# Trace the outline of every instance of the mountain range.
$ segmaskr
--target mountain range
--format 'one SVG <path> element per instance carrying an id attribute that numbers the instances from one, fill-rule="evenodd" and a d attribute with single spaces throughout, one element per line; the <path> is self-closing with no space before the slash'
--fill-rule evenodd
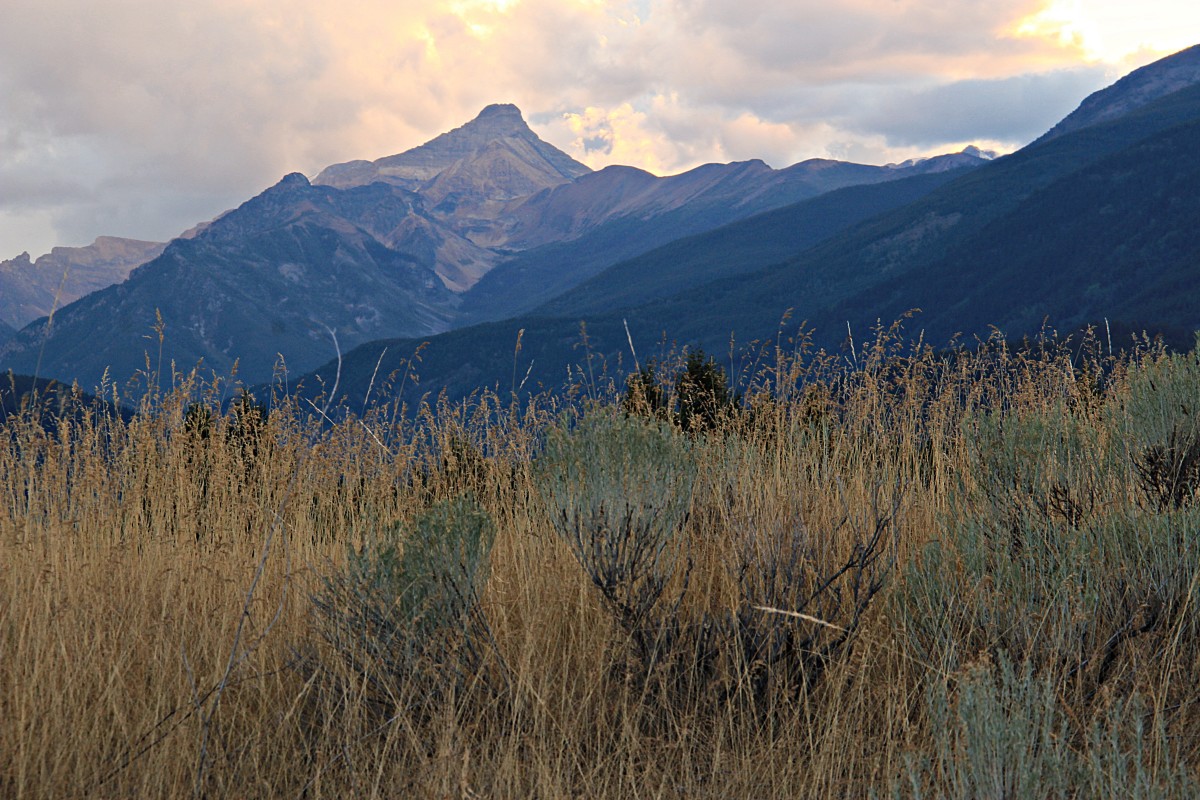
<path id="1" fill-rule="evenodd" d="M 419 391 L 461 396 L 483 385 L 507 392 L 524 380 L 526 389 L 562 388 L 567 366 L 583 364 L 581 322 L 586 324 L 586 353 L 594 363 L 632 362 L 631 341 L 644 361 L 663 342 L 700 346 L 730 362 L 731 349 L 792 335 L 803 321 L 814 333 L 814 344 L 835 349 L 879 323 L 886 325 L 919 308 L 905 332 L 938 346 L 989 334 L 994 326 L 1012 338 L 1037 333 L 1046 322 L 1065 331 L 1091 323 L 1116 331 L 1159 333 L 1178 346 L 1188 346 L 1200 317 L 1200 194 L 1200 65 L 1200 47 L 1193 47 L 1142 69 L 1086 99 L 1054 134 L 974 169 L 946 175 L 936 186 L 863 186 L 842 190 L 674 242 L 614 266 L 520 317 L 422 339 L 370 342 L 303 380 L 314 393 L 330 385 L 340 366 L 340 392 L 355 404 L 363 401 L 373 377 L 410 369 L 406 361 L 420 346 Z M 879 193 L 903 190 L 913 191 L 889 208 Z"/>
<path id="2" fill-rule="evenodd" d="M 1014 337 L 1037 330 L 1047 318 L 1063 328 L 1099 321 L 1178 333 L 1200 327 L 1200 201 L 1193 190 L 1200 170 L 1200 46 L 1142 68 L 1083 101 L 1077 110 L 1032 144 L 1000 159 L 975 150 L 887 167 L 812 159 L 777 171 L 760 161 L 707 165 L 670 178 L 619 165 L 594 172 L 536 137 L 513 105 L 489 106 L 474 120 L 404 154 L 329 166 L 310 181 L 297 173 L 154 254 L 123 281 L 86 295 L 9 335 L 27 320 L 0 318 L 0 368 L 31 373 L 41 358 L 41 374 L 94 387 L 106 371 L 122 380 L 142 370 L 197 365 L 255 384 L 286 372 L 314 393 L 340 375 L 339 390 L 356 403 L 420 349 L 420 390 L 463 395 L 479 387 L 561 387 L 568 367 L 584 357 L 629 361 L 631 342 L 645 358 L 663 341 L 720 351 L 780 335 L 782 320 L 814 326 L 818 344 L 836 348 L 851 333 L 920 309 L 908 333 L 941 343 L 998 327 Z"/>
<path id="3" fill-rule="evenodd" d="M 887 168 L 815 159 L 778 171 L 760 161 L 707 165 L 666 179 L 624 166 L 594 172 L 536 137 L 514 105 L 493 105 L 465 125 L 412 150 L 372 162 L 361 161 L 329 166 L 311 182 L 301 174 L 290 174 L 257 197 L 172 241 L 123 280 L 84 297 L 10 335 L 0 354 L 2 366 L 96 386 L 105 375 L 123 378 L 172 366 L 185 371 L 195 365 L 253 383 L 268 380 L 280 370 L 304 372 L 359 344 L 382 338 L 431 336 L 481 320 L 511 317 L 625 259 L 677 238 L 848 185 L 881 183 L 986 163 L 987 156 L 975 150 Z"/>

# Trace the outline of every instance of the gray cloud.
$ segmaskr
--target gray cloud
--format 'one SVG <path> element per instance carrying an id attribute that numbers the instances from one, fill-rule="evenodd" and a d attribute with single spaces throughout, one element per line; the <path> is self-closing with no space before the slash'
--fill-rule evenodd
<path id="1" fill-rule="evenodd" d="M 846 114 L 839 119 L 847 130 L 882 134 L 890 145 L 926 147 L 949 141 L 989 140 L 1011 142 L 1027 142 L 1042 134 L 1074 109 L 1085 96 L 1109 83 L 1104 68 L 1091 67 L 992 80 L 966 80 L 915 90 L 907 89 L 876 96 L 857 114 Z"/>
<path id="2" fill-rule="evenodd" d="M 13 1 L 0 28 L 0 86 L 3 139 L 25 145 L 0 152 L 0 207 L 41 212 L 58 233 L 60 240 L 37 245 L 86 243 L 100 233 L 162 239 L 214 214 L 270 184 L 303 157 L 340 116 L 336 95 L 327 94 L 315 105 L 308 91 L 324 69 L 319 31 L 306 22 L 244 17 L 225 4 L 123 3 L 103 6 L 65 0 Z M 27 248 L 7 239 L 15 234 L 6 226 L 6 251 Z"/>

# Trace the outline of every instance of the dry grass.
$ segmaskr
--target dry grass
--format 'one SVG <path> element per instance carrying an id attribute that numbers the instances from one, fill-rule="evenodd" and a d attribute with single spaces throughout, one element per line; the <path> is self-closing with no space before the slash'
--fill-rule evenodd
<path id="1" fill-rule="evenodd" d="M 849 364 L 822 354 L 775 353 L 744 379 L 745 407 L 718 431 L 689 439 L 698 475 L 678 544 L 691 570 L 674 574 L 663 597 L 684 637 L 745 606 L 745 589 L 732 569 L 753 542 L 756 568 L 770 563 L 771 543 L 802 530 L 798 581 L 832 575 L 882 518 L 888 542 L 881 590 L 855 611 L 848 582 L 801 611 L 850 633 L 799 616 L 761 612 L 746 617 L 803 643 L 799 677 L 721 656 L 711 677 L 686 676 L 692 691 L 673 694 L 640 670 L 627 634 L 552 523 L 533 463 L 560 410 L 534 404 L 517 416 L 494 397 L 323 426 L 286 404 L 259 422 L 232 413 L 190 431 L 184 422 L 194 383 L 157 399 L 129 423 L 97 412 L 66 420 L 51 434 L 27 416 L 3 420 L 0 437 L 0 796 L 547 797 L 1089 796 L 1120 788 L 1138 796 L 1183 796 L 1193 788 L 1199 737 L 1193 675 L 1200 666 L 1195 624 L 1198 519 L 1193 489 L 1170 487 L 1168 508 L 1138 483 L 1137 456 L 1166 442 L 1144 415 L 1176 413 L 1154 399 L 1169 374 L 1185 397 L 1200 368 L 1191 358 L 1144 352 L 1113 360 L 1053 346 L 1017 353 L 995 341 L 973 352 L 898 351 L 896 332 L 884 331 Z M 382 707 L 365 674 L 330 648 L 311 600 L 351 552 L 438 501 L 470 493 L 494 520 L 496 535 L 480 605 L 493 641 L 476 677 L 444 686 L 434 705 L 397 694 Z M 1043 778 L 1033 789 L 1012 777 L 1036 767 Z M 614 414 L 617 398 L 588 413 Z"/>

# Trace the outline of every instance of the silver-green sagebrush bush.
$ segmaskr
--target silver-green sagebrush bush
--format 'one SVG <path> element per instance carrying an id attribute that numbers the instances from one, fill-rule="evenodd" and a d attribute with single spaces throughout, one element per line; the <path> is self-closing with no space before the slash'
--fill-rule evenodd
<path id="1" fill-rule="evenodd" d="M 688 439 L 667 424 L 639 418 L 596 413 L 585 417 L 573 428 L 552 430 L 535 465 L 537 486 L 548 507 L 556 530 L 630 635 L 640 636 L 674 572 L 679 555 L 676 537 L 688 513 L 697 470 Z"/>
<path id="2" fill-rule="evenodd" d="M 1135 366 L 1130 375 L 1128 395 L 1124 403 L 1110 410 L 1111 422 L 1126 441 L 1136 481 L 1148 501 L 1159 509 L 1179 508 L 1193 503 L 1200 491 L 1200 342 L 1198 349 L 1188 354 L 1168 354 Z"/>
<path id="3" fill-rule="evenodd" d="M 974 439 L 973 484 L 954 491 L 943 520 L 944 534 L 909 565 L 904 590 L 897 595 L 909 643 L 924 659 L 953 671 L 980 653 L 1001 651 L 1051 671 L 1066 689 L 1087 700 L 1112 678 L 1121 651 L 1141 636 L 1161 637 L 1187 620 L 1180 617 L 1199 564 L 1197 515 L 1188 510 L 1165 515 L 1129 502 L 1115 437 L 1103 437 L 1062 407 L 1034 413 L 979 420 Z"/>
<path id="4" fill-rule="evenodd" d="M 556 528 L 629 639 L 640 680 L 660 680 L 658 697 L 717 708 L 737 698 L 760 713 L 816 684 L 827 666 L 844 653 L 866 610 L 885 585 L 895 559 L 894 535 L 900 500 L 898 490 L 885 500 L 877 486 L 870 507 L 812 531 L 797 514 L 788 519 L 746 517 L 739 494 L 768 477 L 745 464 L 736 442 L 697 441 L 668 424 L 636 417 L 592 415 L 573 428 L 553 431 L 536 466 L 537 484 Z M 697 524 L 708 528 L 690 535 L 723 539 L 720 550 L 732 549 L 726 570 L 737 595 L 734 607 L 681 614 L 691 568 L 691 555 L 678 539 L 699 483 L 705 499 Z M 703 482 L 696 479 L 701 447 L 708 449 Z M 714 509 L 713 503 L 732 503 L 738 508 Z M 663 597 L 670 582 L 677 576 L 669 597 Z"/>
<path id="5" fill-rule="evenodd" d="M 1200 430 L 1200 420 L 1197 416 L 1200 403 L 1200 348 L 1189 353 L 1166 353 L 1131 366 L 1128 395 L 1124 402 L 1112 409 L 1114 420 L 1130 438 L 1132 446 L 1143 446 L 1165 441 L 1175 430 L 1182 430 L 1186 434 L 1194 434 Z"/>
<path id="6" fill-rule="evenodd" d="M 910 652 L 950 677 L 935 680 L 925 709 L 935 745 L 927 745 L 904 796 L 1090 797 L 1095 796 L 1188 797 L 1195 788 L 1166 728 L 1165 700 L 1145 708 L 1131 691 L 1141 680 L 1140 667 L 1166 659 L 1192 664 L 1199 626 L 1191 610 L 1200 571 L 1200 507 L 1181 498 L 1177 482 L 1154 488 L 1140 463 L 1149 449 L 1195 436 L 1188 404 L 1200 401 L 1196 359 L 1172 356 L 1132 367 L 1126 391 L 1116 393 L 1093 415 L 1060 403 L 1016 411 L 989 408 L 968 421 L 972 432 L 969 466 L 939 520 L 943 533 L 909 564 L 902 588 L 894 596 Z"/>
<path id="7" fill-rule="evenodd" d="M 983 413 L 973 421 L 970 481 L 965 478 L 953 492 L 941 523 L 944 532 L 908 567 L 904 591 L 898 595 L 910 644 L 923 660 L 954 669 L 980 652 L 1004 649 L 1020 660 L 1039 656 L 1052 657 L 1076 645 L 1093 622 L 1098 599 L 1088 578 L 1097 571 L 1091 559 L 1099 526 L 1096 518 L 1107 496 L 1099 467 L 1107 458 L 1102 441 L 1062 406 L 1018 414 Z"/>
<path id="8" fill-rule="evenodd" d="M 323 636 L 342 661 L 374 690 L 375 702 L 390 707 L 426 703 L 479 678 L 491 634 L 480 608 L 480 598 L 486 579 L 495 530 L 491 518 L 467 495 L 452 500 L 439 502 L 406 524 L 397 524 L 351 554 L 345 569 L 325 578 L 323 588 L 313 599 Z"/>
<path id="9" fill-rule="evenodd" d="M 1140 695 L 1136 695 L 1114 703 L 1102 719 L 1093 726 L 1087 741 L 1088 749 L 1080 767 L 1082 794 L 1093 797 L 1120 797 L 1132 800 L 1167 800 L 1200 796 L 1200 786 L 1189 772 L 1187 762 L 1180 757 L 1177 746 L 1168 735 L 1161 714 L 1151 714 L 1151 709 Z"/>
<path id="10" fill-rule="evenodd" d="M 1036 800 L 1071 797 L 1078 782 L 1071 753 L 1068 747 L 1068 730 L 1051 685 L 1035 676 L 1028 664 L 1018 667 L 1002 654 L 997 664 L 974 664 L 959 675 L 952 691 L 945 681 L 936 681 L 927 692 L 926 708 L 931 724 L 930 752 L 909 759 L 907 770 L 908 785 L 894 793 L 898 796 L 945 798 L 1004 798 L 1008 800 Z"/>
<path id="11" fill-rule="evenodd" d="M 1004 798 L 1008 800 L 1043 800 L 1053 798 L 1116 797 L 1152 800 L 1195 797 L 1198 788 L 1161 724 L 1161 716 L 1152 715 L 1140 696 L 1118 701 L 1081 736 L 1049 679 L 1036 674 L 1028 662 L 1018 667 L 1002 652 L 995 661 L 974 663 L 956 675 L 933 681 L 926 694 L 924 706 L 930 722 L 930 736 L 921 752 L 908 753 L 903 776 L 893 787 L 892 797 L 931 798 Z"/>

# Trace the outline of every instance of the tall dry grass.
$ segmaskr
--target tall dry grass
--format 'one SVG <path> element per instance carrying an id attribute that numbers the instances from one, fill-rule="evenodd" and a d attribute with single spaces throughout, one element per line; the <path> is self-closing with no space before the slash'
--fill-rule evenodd
<path id="1" fill-rule="evenodd" d="M 50 433 L 35 413 L 7 417 L 0 430 L 0 789 L 2 797 L 256 796 L 335 797 L 982 797 L 1187 796 L 1196 789 L 1197 555 L 1200 509 L 1187 460 L 1200 404 L 1200 363 L 1146 347 L 1122 356 L 1047 341 L 1023 350 L 997 340 L 948 353 L 905 344 L 892 328 L 847 358 L 794 347 L 769 350 L 738 382 L 744 403 L 713 431 L 688 435 L 656 422 L 647 463 L 694 473 L 681 522 L 660 532 L 662 584 L 640 616 L 621 611 L 628 575 L 606 586 L 587 550 L 564 533 L 564 519 L 607 520 L 614 503 L 652 503 L 633 474 L 591 490 L 604 457 L 624 458 L 646 436 L 624 419 L 618 395 L 564 406 L 542 397 L 516 409 L 492 395 L 327 421 L 283 401 L 265 416 L 248 402 L 205 414 L 188 403 L 213 395 L 193 382 L 149 400 L 131 421 L 100 408 L 62 417 Z M 454 607 L 471 609 L 469 659 L 465 618 L 389 618 L 415 583 L 331 596 L 330 581 L 398 547 L 439 503 L 467 496 L 489 516 L 493 532 L 478 596 Z M 376 607 L 384 622 L 358 639 L 332 637 L 329 598 Z M 585 467 L 556 493 L 547 441 Z M 407 653 L 400 669 L 371 655 L 382 629 Z"/>

